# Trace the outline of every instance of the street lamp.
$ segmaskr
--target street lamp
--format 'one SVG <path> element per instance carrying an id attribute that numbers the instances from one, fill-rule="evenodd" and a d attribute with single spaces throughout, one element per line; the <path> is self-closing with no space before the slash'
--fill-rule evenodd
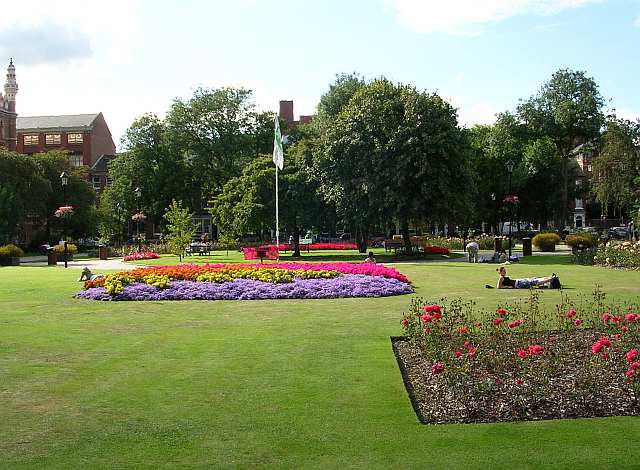
<path id="1" fill-rule="evenodd" d="M 508 173 L 508 189 L 509 195 L 511 195 L 512 187 L 512 175 L 514 168 L 515 164 L 514 164 L 513 160 L 509 159 L 506 164 L 506 168 Z M 513 211 L 513 207 L 510 208 L 509 217 L 510 222 L 509 229 L 509 260 L 511 259 L 512 251 L 512 235 Z"/>
<path id="2" fill-rule="evenodd" d="M 134 191 L 136 198 L 137 212 L 140 213 L 140 205 L 141 191 L 140 187 L 136 187 Z M 137 222 L 137 230 L 138 248 L 138 252 L 141 252 L 141 248 L 140 227 L 140 218 L 138 218 L 136 222 Z"/>
<path id="3" fill-rule="evenodd" d="M 63 190 L 63 205 L 65 206 L 67 205 L 66 194 L 66 186 L 67 188 L 69 178 L 67 173 L 63 171 L 60 176 L 61 183 Z M 64 245 L 64 263 L 66 269 L 68 266 L 68 251 L 67 242 L 65 238 L 66 224 L 66 216 L 63 222 L 63 231 L 62 238 Z"/>

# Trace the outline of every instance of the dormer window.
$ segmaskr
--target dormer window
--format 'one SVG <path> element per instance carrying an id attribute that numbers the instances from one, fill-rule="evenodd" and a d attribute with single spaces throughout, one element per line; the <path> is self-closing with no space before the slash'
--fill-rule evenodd
<path id="1" fill-rule="evenodd" d="M 60 145 L 61 143 L 61 135 L 59 134 L 46 134 L 45 139 L 45 144 L 48 145 Z"/>

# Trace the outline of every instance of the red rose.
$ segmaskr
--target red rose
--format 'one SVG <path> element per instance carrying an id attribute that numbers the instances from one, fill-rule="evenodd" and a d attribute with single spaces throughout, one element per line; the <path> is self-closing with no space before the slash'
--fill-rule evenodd
<path id="1" fill-rule="evenodd" d="M 515 328 L 519 326 L 523 323 L 523 320 L 516 320 L 511 322 L 506 326 L 511 329 Z"/>
<path id="2" fill-rule="evenodd" d="M 426 323 L 427 323 L 431 322 L 433 317 L 432 316 L 428 314 L 425 314 L 421 316 L 421 320 Z"/>
<path id="3" fill-rule="evenodd" d="M 637 318 L 635 314 L 633 313 L 629 313 L 625 315 L 624 319 L 629 322 L 634 322 Z"/>
<path id="4" fill-rule="evenodd" d="M 499 325 L 504 321 L 504 319 L 500 317 L 497 318 L 493 320 L 494 325 L 498 326 Z"/>
<path id="5" fill-rule="evenodd" d="M 580 326 L 582 324 L 582 320 L 578 319 L 577 318 L 574 322 L 575 327 L 576 326 Z"/>
<path id="6" fill-rule="evenodd" d="M 636 369 L 640 368 L 640 362 L 633 362 L 631 365 L 631 369 L 634 370 L 638 370 Z"/>
<path id="7" fill-rule="evenodd" d="M 630 369 L 626 371 L 625 376 L 628 378 L 632 378 L 634 376 L 635 372 L 635 370 L 634 369 Z"/>
<path id="8" fill-rule="evenodd" d="M 604 347 L 604 345 L 598 341 L 592 345 L 591 349 L 594 354 L 599 354 L 597 353 L 601 352 Z"/>
<path id="9" fill-rule="evenodd" d="M 533 355 L 537 355 L 542 353 L 544 349 L 542 346 L 538 345 L 530 345 L 528 348 L 529 352 Z"/>
<path id="10" fill-rule="evenodd" d="M 517 353 L 517 354 L 520 358 L 524 358 L 528 355 L 527 351 L 523 350 L 519 350 Z"/>
<path id="11" fill-rule="evenodd" d="M 635 361 L 638 355 L 638 351 L 636 349 L 632 349 L 626 353 L 626 358 L 629 363 L 631 363 Z"/>
<path id="12" fill-rule="evenodd" d="M 506 309 L 499 307 L 496 311 L 497 314 L 501 316 L 506 316 L 508 313 Z"/>
<path id="13" fill-rule="evenodd" d="M 572 308 L 568 310 L 566 314 L 567 318 L 572 318 L 576 316 L 577 312 L 574 308 Z"/>
<path id="14" fill-rule="evenodd" d="M 459 351 L 455 351 L 454 355 L 456 359 L 457 358 L 460 358 L 462 355 L 463 354 Z"/>
<path id="15" fill-rule="evenodd" d="M 610 321 L 611 317 L 611 315 L 607 312 L 602 315 L 602 320 L 604 323 L 608 323 Z"/>
<path id="16" fill-rule="evenodd" d="M 442 316 L 440 312 L 436 312 L 433 314 L 433 318 L 437 320 L 439 320 L 443 317 Z"/>
<path id="17" fill-rule="evenodd" d="M 402 326 L 406 328 L 409 324 L 409 321 L 407 319 L 403 319 L 401 322 Z"/>
<path id="18" fill-rule="evenodd" d="M 600 338 L 599 341 L 602 345 L 606 347 L 610 347 L 611 345 L 611 343 L 608 337 L 604 336 Z"/>

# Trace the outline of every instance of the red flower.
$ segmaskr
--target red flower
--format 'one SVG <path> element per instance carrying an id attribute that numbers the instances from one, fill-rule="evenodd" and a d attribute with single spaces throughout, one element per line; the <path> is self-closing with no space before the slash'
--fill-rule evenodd
<path id="1" fill-rule="evenodd" d="M 524 384 L 524 380 L 520 378 L 516 379 L 516 384 L 518 385 L 522 385 Z"/>
<path id="2" fill-rule="evenodd" d="M 460 335 L 468 334 L 469 332 L 469 328 L 467 327 L 463 327 L 458 330 L 458 331 Z"/>
<path id="3" fill-rule="evenodd" d="M 402 326 L 405 328 L 409 325 L 409 321 L 407 319 L 403 319 L 401 322 Z"/>
<path id="4" fill-rule="evenodd" d="M 582 324 L 582 320 L 578 319 L 577 319 L 573 322 L 575 326 L 580 326 Z"/>
<path id="5" fill-rule="evenodd" d="M 508 328 L 512 329 L 517 327 L 523 324 L 523 320 L 516 320 L 509 323 L 507 324 Z"/>
<path id="6" fill-rule="evenodd" d="M 631 363 L 631 366 L 630 366 L 632 370 L 638 370 L 636 369 L 640 368 L 640 362 L 635 362 Z"/>
<path id="7" fill-rule="evenodd" d="M 619 323 L 622 319 L 622 317 L 617 315 L 612 317 L 611 316 L 611 320 L 615 323 Z"/>
<path id="8" fill-rule="evenodd" d="M 426 323 L 427 323 L 431 322 L 433 318 L 432 315 L 426 314 L 425 314 L 421 316 L 421 320 Z"/>
<path id="9" fill-rule="evenodd" d="M 457 358 L 460 358 L 462 355 L 463 354 L 459 351 L 455 351 L 454 355 L 456 359 Z"/>
<path id="10" fill-rule="evenodd" d="M 476 355 L 477 349 L 476 347 L 472 347 L 468 349 L 468 356 L 470 357 L 474 357 Z"/>
<path id="11" fill-rule="evenodd" d="M 497 314 L 503 317 L 507 315 L 508 314 L 507 310 L 501 307 L 496 310 L 496 312 Z"/>
<path id="12" fill-rule="evenodd" d="M 624 319 L 629 322 L 633 322 L 636 321 L 637 317 L 636 314 L 632 313 L 629 313 L 624 316 Z"/>
<path id="13" fill-rule="evenodd" d="M 471 345 L 472 344 L 468 341 L 465 341 L 463 345 L 464 345 L 465 348 L 469 348 Z"/>
<path id="14" fill-rule="evenodd" d="M 638 355 L 638 351 L 636 349 L 632 349 L 626 353 L 626 358 L 629 363 L 631 363 L 635 361 Z"/>
<path id="15" fill-rule="evenodd" d="M 591 349 L 594 354 L 597 354 L 601 352 L 604 347 L 604 346 L 600 341 L 596 342 L 592 345 Z"/>
<path id="16" fill-rule="evenodd" d="M 517 354 L 520 358 L 524 358 L 528 355 L 527 351 L 523 350 L 519 350 L 517 353 Z"/>
<path id="17" fill-rule="evenodd" d="M 533 355 L 537 355 L 542 353 L 544 349 L 542 346 L 538 345 L 530 345 L 528 348 L 530 354 Z"/>
<path id="18" fill-rule="evenodd" d="M 500 317 L 497 318 L 493 320 L 494 325 L 498 326 L 499 325 L 504 321 L 504 319 Z"/>
<path id="19" fill-rule="evenodd" d="M 611 343 L 608 337 L 606 336 L 604 336 L 600 338 L 598 342 L 602 344 L 602 345 L 606 347 L 610 347 L 611 345 Z"/>
<path id="20" fill-rule="evenodd" d="M 602 320 L 604 323 L 608 323 L 611 319 L 611 315 L 607 312 L 602 315 Z"/>
<path id="21" fill-rule="evenodd" d="M 426 313 L 441 313 L 441 309 L 439 305 L 435 304 L 431 304 L 433 305 L 426 305 L 422 308 L 425 312 Z"/>
<path id="22" fill-rule="evenodd" d="M 442 316 L 440 312 L 436 312 L 433 314 L 433 318 L 436 320 L 440 320 L 442 317 Z"/>
<path id="23" fill-rule="evenodd" d="M 572 308 L 568 310 L 566 314 L 567 318 L 572 318 L 576 316 L 577 312 L 574 308 Z"/>
<path id="24" fill-rule="evenodd" d="M 632 378 L 635 374 L 635 370 L 634 369 L 630 369 L 625 372 L 625 376 L 628 378 Z"/>
<path id="25" fill-rule="evenodd" d="M 443 364 L 439 362 L 435 362 L 432 367 L 431 371 L 433 375 L 437 375 L 443 372 L 444 368 L 444 366 Z"/>

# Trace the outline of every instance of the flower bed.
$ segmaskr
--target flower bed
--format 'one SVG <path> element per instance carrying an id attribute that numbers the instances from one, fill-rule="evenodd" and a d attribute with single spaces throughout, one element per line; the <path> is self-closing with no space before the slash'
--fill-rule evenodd
<path id="1" fill-rule="evenodd" d="M 630 241 L 610 241 L 605 244 L 600 246 L 597 251 L 594 258 L 594 263 L 603 266 L 613 268 L 619 268 L 640 269 L 640 241 L 634 243 Z"/>
<path id="2" fill-rule="evenodd" d="M 128 255 L 124 256 L 124 261 L 142 260 L 149 259 L 156 259 L 160 258 L 159 254 L 154 252 L 147 251 L 145 252 L 135 252 Z"/>
<path id="3" fill-rule="evenodd" d="M 329 263 L 314 264 L 294 263 L 266 264 L 223 264 L 152 267 L 111 274 L 100 279 L 86 282 L 84 291 L 80 292 L 76 297 L 94 300 L 246 300 L 291 298 L 304 299 L 355 297 L 378 297 L 411 293 L 413 290 L 407 278 L 395 269 L 375 264 Z"/>
<path id="4" fill-rule="evenodd" d="M 484 422 L 623 415 L 640 415 L 640 319 L 637 306 L 628 307 L 603 304 L 603 295 L 596 291 L 594 299 L 579 306 L 565 298 L 558 306 L 551 323 L 542 315 L 536 292 L 528 301 L 498 308 L 495 312 L 475 312 L 473 303 L 459 300 L 438 304 L 414 300 L 410 310 L 401 321 L 406 337 L 394 339 L 394 348 L 418 416 L 425 423 Z"/>
<path id="5" fill-rule="evenodd" d="M 423 247 L 425 255 L 426 254 L 433 254 L 448 255 L 450 254 L 450 250 L 448 248 L 439 246 L 431 246 L 427 245 Z"/>

